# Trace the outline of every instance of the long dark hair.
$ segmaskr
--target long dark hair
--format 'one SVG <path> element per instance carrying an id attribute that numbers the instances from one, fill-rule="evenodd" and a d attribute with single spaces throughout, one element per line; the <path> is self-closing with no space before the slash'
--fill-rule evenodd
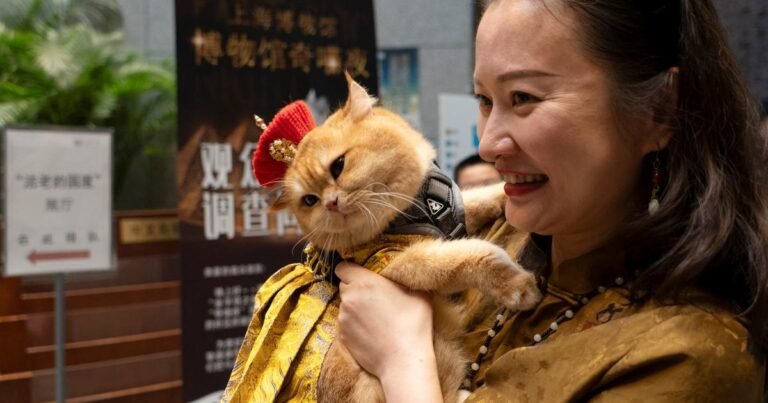
<path id="1" fill-rule="evenodd" d="M 756 345 L 765 353 L 768 349 L 768 187 L 765 173 L 768 157 L 766 133 L 760 131 L 758 107 L 742 78 L 711 0 L 556 0 L 574 13 L 579 25 L 581 42 L 613 79 L 618 119 L 650 111 L 656 119 L 668 123 L 673 134 L 667 148 L 660 155 L 665 173 L 659 212 L 651 216 L 646 213 L 628 223 L 627 239 L 633 263 L 641 271 L 636 283 L 652 291 L 658 300 L 678 299 L 684 289 L 694 286 L 735 304 L 734 310 L 749 329 Z M 677 103 L 670 102 L 671 84 L 677 85 Z M 646 158 L 647 183 L 651 180 L 650 165 L 655 156 Z"/>

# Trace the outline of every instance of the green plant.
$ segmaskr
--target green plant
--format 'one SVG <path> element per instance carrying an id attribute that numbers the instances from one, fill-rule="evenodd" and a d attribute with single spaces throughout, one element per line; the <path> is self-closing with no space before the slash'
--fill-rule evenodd
<path id="1" fill-rule="evenodd" d="M 161 155 L 172 159 L 176 136 L 176 86 L 174 69 L 170 63 L 153 64 L 122 46 L 119 12 L 113 0 L 34 0 L 23 13 L 12 4 L 21 0 L 4 0 L 0 10 L 0 126 L 12 123 L 114 127 L 114 193 L 123 190 L 131 166 L 137 159 Z"/>

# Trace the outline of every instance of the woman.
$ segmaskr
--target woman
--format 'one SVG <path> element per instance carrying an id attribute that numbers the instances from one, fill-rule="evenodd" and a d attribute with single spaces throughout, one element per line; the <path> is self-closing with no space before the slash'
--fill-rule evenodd
<path id="1" fill-rule="evenodd" d="M 759 134 L 756 108 L 739 76 L 710 0 L 495 0 L 488 5 L 476 35 L 475 90 L 480 103 L 480 154 L 505 177 L 507 223 L 531 237 L 517 255 L 522 264 L 540 275 L 544 299 L 534 310 L 518 313 L 499 312 L 480 301 L 474 304 L 466 338 L 467 349 L 476 355 L 465 384 L 471 401 L 762 401 L 766 336 L 766 270 L 768 263 L 765 175 L 760 170 L 766 155 L 766 137 Z M 359 363 L 382 381 L 388 401 L 441 401 L 431 342 L 431 310 L 423 295 L 413 293 L 359 267 L 344 263 L 336 270 L 341 284 L 340 338 Z"/>

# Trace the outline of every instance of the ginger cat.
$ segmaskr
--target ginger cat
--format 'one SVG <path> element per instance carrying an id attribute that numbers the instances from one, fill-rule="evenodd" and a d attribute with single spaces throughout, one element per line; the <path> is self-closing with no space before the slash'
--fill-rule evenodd
<path id="1" fill-rule="evenodd" d="M 377 101 L 348 76 L 349 96 L 344 107 L 329 117 L 325 123 L 309 132 L 300 143 L 294 159 L 285 175 L 282 192 L 271 207 L 276 210 L 287 208 L 292 211 L 311 243 L 325 251 L 338 251 L 343 255 L 361 245 L 373 243 L 388 230 L 391 222 L 408 210 L 433 166 L 435 151 L 428 141 L 394 113 L 374 105 Z M 534 277 L 516 265 L 501 247 L 481 240 L 464 238 L 455 240 L 428 239 L 411 244 L 394 259 L 380 274 L 411 289 L 434 292 L 435 351 L 445 402 L 455 402 L 469 362 L 461 347 L 462 322 L 460 310 L 444 296 L 474 287 L 512 310 L 530 309 L 541 298 Z M 334 342 L 326 356 L 319 379 L 318 394 L 320 402 L 384 402 L 383 391 L 377 379 L 360 368 L 342 345 Z M 474 189 L 463 195 L 467 232 L 471 234 L 484 225 L 503 215 L 504 197 L 502 185 L 494 185 L 486 188 Z"/>

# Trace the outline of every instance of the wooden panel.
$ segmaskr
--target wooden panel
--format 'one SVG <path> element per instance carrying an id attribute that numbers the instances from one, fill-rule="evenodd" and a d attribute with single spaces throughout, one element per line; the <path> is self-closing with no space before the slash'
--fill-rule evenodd
<path id="1" fill-rule="evenodd" d="M 168 281 L 166 282 L 125 285 L 108 287 L 86 288 L 66 290 L 66 310 L 74 310 L 88 308 L 135 304 L 145 302 L 179 299 L 180 281 Z M 55 294 L 51 292 L 32 292 L 21 295 L 25 312 L 32 313 L 49 312 L 53 311 Z"/>
<path id="2" fill-rule="evenodd" d="M 133 403 L 137 402 L 146 403 L 166 403 L 181 402 L 181 388 L 182 384 L 181 380 L 173 381 L 116 391 L 69 399 L 67 399 L 67 403 L 89 403 L 93 402 L 114 403 Z M 55 403 L 53 401 L 45 403 Z"/>
<path id="3" fill-rule="evenodd" d="M 26 345 L 26 316 L 22 315 L 6 316 L 0 317 L 0 336 L 3 340 L 0 343 L 0 375 L 18 372 L 27 371 L 29 368 L 25 359 L 26 357 L 24 349 Z"/>
<path id="4" fill-rule="evenodd" d="M 75 365 L 128 357 L 146 355 L 161 352 L 180 350 L 180 329 L 173 329 L 164 331 L 86 341 L 66 343 L 66 359 L 68 365 Z M 33 347 L 27 349 L 29 369 L 35 370 L 51 368 L 56 364 L 54 360 L 55 348 L 54 344 L 45 346 Z"/>
<path id="5" fill-rule="evenodd" d="M 138 304 L 104 308 L 73 310 L 67 312 L 67 342 L 72 342 L 139 334 L 180 328 L 180 302 L 175 300 L 142 304 Z M 28 314 L 27 326 L 28 346 L 41 346 L 53 344 L 54 321 L 51 313 Z"/>
<path id="6" fill-rule="evenodd" d="M 0 375 L 0 396 L 3 402 L 28 402 L 30 394 L 30 380 L 32 376 L 32 372 L 23 372 L 9 375 Z"/>
<path id="7" fill-rule="evenodd" d="M 4 278 L 0 275 L 0 316 L 9 315 L 14 315 L 23 313 L 21 303 L 19 296 L 21 295 L 21 285 L 22 283 L 20 278 Z"/>
<path id="8" fill-rule="evenodd" d="M 67 383 L 68 397 L 74 398 L 83 397 L 145 386 L 177 381 L 181 378 L 181 359 L 179 351 L 175 351 L 144 356 L 67 367 Z M 31 402 L 40 402 L 53 400 L 55 380 L 53 370 L 33 371 L 31 382 Z"/>
<path id="9" fill-rule="evenodd" d="M 179 259 L 177 255 L 150 255 L 146 256 L 119 259 L 117 270 L 91 273 L 75 273 L 67 275 L 65 288 L 67 291 L 77 289 L 104 287 L 171 281 L 179 280 L 180 274 Z M 27 293 L 42 292 L 53 292 L 53 277 L 47 276 L 35 276 L 23 278 L 23 291 Z"/>

